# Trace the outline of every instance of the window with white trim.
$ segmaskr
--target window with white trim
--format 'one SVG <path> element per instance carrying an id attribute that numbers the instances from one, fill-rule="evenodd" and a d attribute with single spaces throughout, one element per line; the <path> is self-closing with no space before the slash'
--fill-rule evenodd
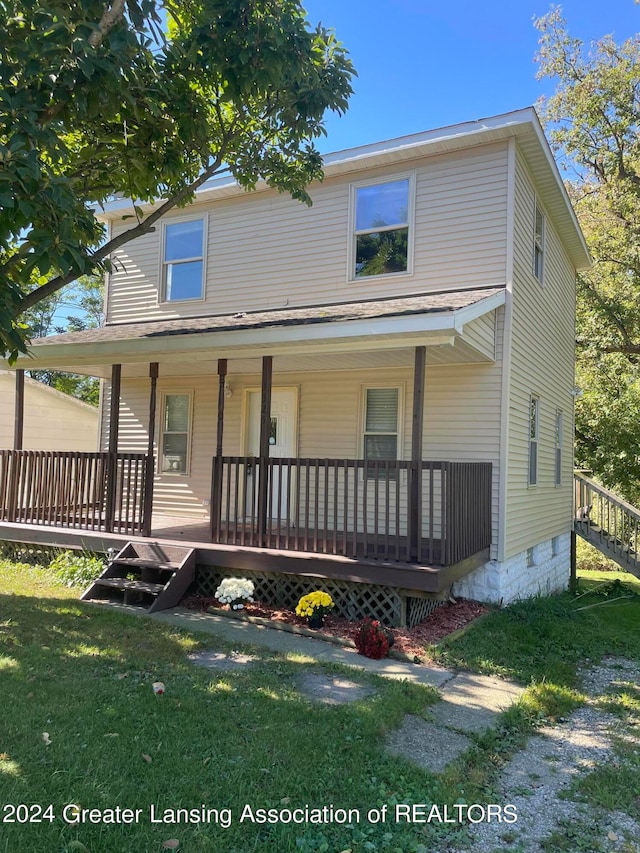
<path id="1" fill-rule="evenodd" d="M 354 187 L 353 203 L 353 239 L 350 278 L 407 273 L 410 269 L 410 218 L 412 187 L 412 180 L 408 177 L 387 182 Z"/>
<path id="2" fill-rule="evenodd" d="M 399 415 L 400 389 L 396 387 L 375 387 L 365 389 L 363 452 L 366 461 L 398 460 L 399 436 Z"/>
<path id="3" fill-rule="evenodd" d="M 563 414 L 561 410 L 556 410 L 555 427 L 555 445 L 554 466 L 555 464 L 554 481 L 555 485 L 558 486 L 562 484 L 562 452 L 563 430 Z"/>
<path id="4" fill-rule="evenodd" d="M 205 218 L 198 218 L 165 223 L 164 228 L 163 253 L 163 278 L 164 300 L 169 301 L 183 301 L 203 298 L 204 286 Z"/>
<path id="5" fill-rule="evenodd" d="M 534 227 L 533 264 L 533 272 L 537 279 L 542 283 L 544 274 L 545 230 L 546 230 L 545 216 L 536 198 L 535 203 Z"/>
<path id="6" fill-rule="evenodd" d="M 539 433 L 539 398 L 531 396 L 530 400 L 529 415 L 529 454 L 528 481 L 529 485 L 536 485 L 538 480 L 538 455 Z"/>
<path id="7" fill-rule="evenodd" d="M 191 393 L 168 393 L 163 396 L 160 449 L 161 463 L 160 467 L 163 473 L 187 473 L 189 466 L 189 456 L 191 425 Z"/>

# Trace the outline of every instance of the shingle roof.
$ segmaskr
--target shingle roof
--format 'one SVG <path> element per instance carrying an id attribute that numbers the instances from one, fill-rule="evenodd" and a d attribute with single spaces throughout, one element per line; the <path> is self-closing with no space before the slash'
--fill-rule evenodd
<path id="1" fill-rule="evenodd" d="M 46 337 L 32 340 L 31 347 L 37 347 L 55 344 L 94 343 L 219 332 L 284 326 L 297 326 L 389 317 L 452 312 L 472 305 L 503 291 L 503 287 L 476 289 L 425 294 L 391 299 L 296 308 L 292 308 L 183 319 L 157 320 L 140 323 L 106 325 L 101 328 Z"/>

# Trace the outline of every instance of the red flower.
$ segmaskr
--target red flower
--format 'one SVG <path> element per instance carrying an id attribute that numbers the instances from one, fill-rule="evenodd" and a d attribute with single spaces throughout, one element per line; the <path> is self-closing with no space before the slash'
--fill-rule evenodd
<path id="1" fill-rule="evenodd" d="M 361 622 L 356 631 L 354 638 L 355 644 L 359 653 L 372 659 L 381 659 L 387 656 L 389 649 L 389 639 L 387 633 L 381 626 L 378 620 L 365 619 Z"/>

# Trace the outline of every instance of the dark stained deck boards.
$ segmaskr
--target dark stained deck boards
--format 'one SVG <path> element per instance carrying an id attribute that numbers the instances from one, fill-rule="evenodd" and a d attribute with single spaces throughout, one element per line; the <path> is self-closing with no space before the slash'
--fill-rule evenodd
<path id="1" fill-rule="evenodd" d="M 112 577 L 114 578 L 100 578 L 95 582 L 100 586 L 109 587 L 128 591 L 145 593 L 153 595 L 157 595 L 164 590 L 166 584 L 157 583 L 153 583 L 145 581 L 124 579 L 125 578 Z"/>
<path id="2" fill-rule="evenodd" d="M 488 550 L 447 568 L 430 565 L 386 562 L 369 559 L 354 559 L 337 555 L 296 551 L 213 544 L 209 540 L 209 520 L 155 516 L 151 539 L 95 531 L 77 530 L 40 525 L 0 522 L 0 541 L 20 542 L 46 546 L 75 548 L 105 552 L 110 548 L 119 550 L 130 541 L 150 544 L 156 542 L 194 547 L 197 551 L 196 565 L 270 572 L 380 584 L 428 593 L 442 593 L 455 581 L 482 565 L 488 558 Z"/>
<path id="3" fill-rule="evenodd" d="M 163 563 L 152 561 L 154 560 L 139 558 L 117 558 L 118 565 L 129 566 L 136 568 L 152 568 L 164 571 L 176 571 L 179 567 L 178 563 L 167 562 Z"/>

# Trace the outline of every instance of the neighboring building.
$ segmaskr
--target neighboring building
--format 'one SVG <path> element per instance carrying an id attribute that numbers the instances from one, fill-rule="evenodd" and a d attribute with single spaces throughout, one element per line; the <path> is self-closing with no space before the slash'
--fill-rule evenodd
<path id="1" fill-rule="evenodd" d="M 99 414 L 97 408 L 37 381 L 26 377 L 24 392 L 24 410 L 23 447 L 27 450 L 46 450 L 95 452 L 98 448 L 98 428 Z M 14 447 L 15 376 L 13 372 L 0 370 L 0 449 L 10 449 Z"/>
<path id="2" fill-rule="evenodd" d="M 32 365 L 113 378 L 120 403 L 114 409 L 108 391 L 103 404 L 102 447 L 146 454 L 151 436 L 157 459 L 153 493 L 153 513 L 207 519 L 213 502 L 210 537 L 227 567 L 264 567 L 442 593 L 453 581 L 456 593 L 498 602 L 567 586 L 572 526 L 575 274 L 590 263 L 585 243 L 534 109 L 525 110 L 350 150 L 325 158 L 325 182 L 311 186 L 310 209 L 264 186 L 248 194 L 226 179 L 203 185 L 190 208 L 171 212 L 152 233 L 119 248 L 108 283 L 106 327 L 34 341 Z M 103 213 L 113 236 L 129 226 L 130 201 L 116 200 Z M 149 532 L 149 501 L 142 525 Z"/>

